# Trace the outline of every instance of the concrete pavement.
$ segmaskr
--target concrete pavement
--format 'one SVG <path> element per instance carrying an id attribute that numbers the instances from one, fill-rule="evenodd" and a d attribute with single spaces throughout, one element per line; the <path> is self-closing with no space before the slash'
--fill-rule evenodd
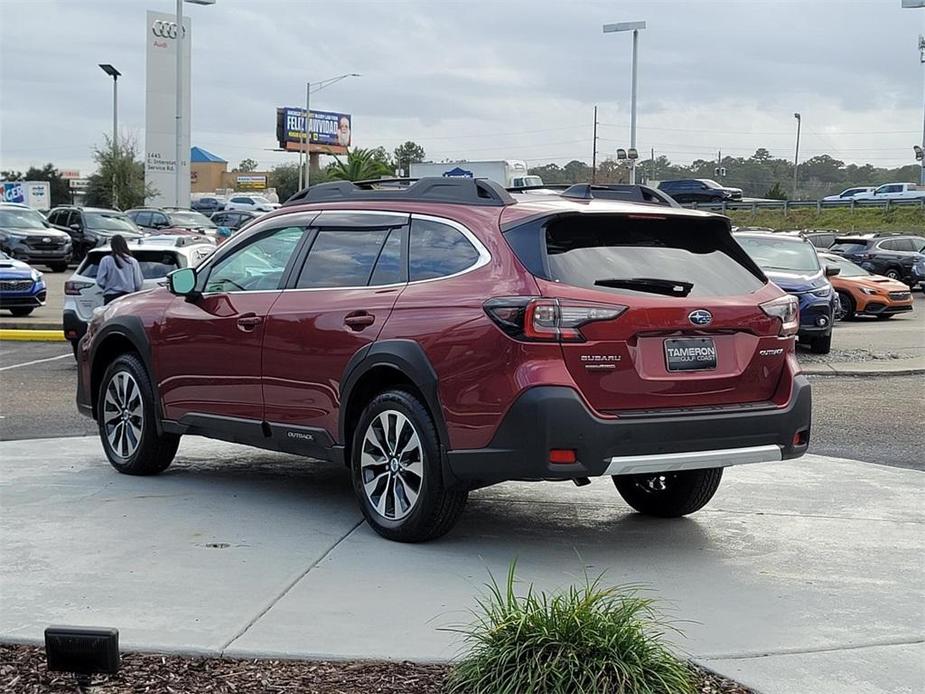
<path id="1" fill-rule="evenodd" d="M 475 492 L 460 525 L 445 539 L 424 545 L 402 545 L 382 540 L 362 522 L 344 470 L 326 464 L 186 437 L 175 464 L 161 477 L 137 478 L 118 475 L 106 464 L 95 438 L 0 442 L 0 640 L 36 641 L 50 622 L 118 626 L 124 648 L 228 655 L 446 660 L 458 652 L 459 636 L 445 629 L 464 622 L 490 572 L 502 580 L 510 560 L 517 559 L 519 578 L 546 590 L 606 571 L 608 583 L 647 585 L 681 623 L 685 636 L 676 640 L 679 648 L 712 668 L 765 692 L 915 692 L 925 680 L 925 542 L 922 473 L 812 455 L 793 462 L 730 469 L 714 501 L 691 518 L 663 522 L 631 514 L 606 478 L 580 489 L 568 484 L 511 483 Z"/>

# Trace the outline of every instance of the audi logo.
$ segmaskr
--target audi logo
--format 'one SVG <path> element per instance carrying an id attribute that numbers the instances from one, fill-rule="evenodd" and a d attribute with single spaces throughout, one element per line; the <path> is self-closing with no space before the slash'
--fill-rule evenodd
<path id="1" fill-rule="evenodd" d="M 154 36 L 161 38 L 177 39 L 177 23 L 160 20 L 155 20 L 152 25 L 151 29 Z"/>

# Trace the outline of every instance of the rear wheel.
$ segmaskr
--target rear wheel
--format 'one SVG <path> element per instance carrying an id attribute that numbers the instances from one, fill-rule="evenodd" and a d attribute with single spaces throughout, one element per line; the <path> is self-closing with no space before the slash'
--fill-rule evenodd
<path id="1" fill-rule="evenodd" d="M 900 270 L 896 268 L 888 268 L 884 273 L 885 276 L 891 279 L 896 280 L 900 280 L 901 276 Z"/>
<path id="2" fill-rule="evenodd" d="M 11 308 L 9 309 L 11 313 L 14 317 L 24 317 L 30 315 L 33 311 L 35 307 L 17 307 L 15 308 Z"/>
<path id="3" fill-rule="evenodd" d="M 701 509 L 714 495 L 721 481 L 723 472 L 722 468 L 705 469 L 647 474 L 613 476 L 614 483 L 619 493 L 630 506 L 642 514 L 667 518 L 684 516 Z"/>
<path id="4" fill-rule="evenodd" d="M 97 418 L 100 436 L 104 450 L 112 466 L 121 473 L 133 475 L 151 475 L 163 472 L 171 463 L 178 448 L 180 436 L 173 434 L 158 434 L 155 419 L 157 415 L 153 387 L 144 366 L 138 357 L 133 354 L 123 354 L 114 360 L 105 371 L 99 393 Z"/>
<path id="5" fill-rule="evenodd" d="M 856 305 L 850 294 L 846 292 L 838 292 L 840 306 L 838 314 L 836 317 L 839 320 L 851 320 L 855 317 L 856 309 Z"/>
<path id="6" fill-rule="evenodd" d="M 831 333 L 827 335 L 811 338 L 809 344 L 811 352 L 817 354 L 826 354 L 830 353 L 832 336 Z"/>
<path id="7" fill-rule="evenodd" d="M 404 542 L 420 542 L 440 537 L 453 527 L 461 514 L 468 496 L 468 490 L 445 489 L 442 471 L 442 456 L 434 423 L 425 406 L 413 394 L 399 390 L 389 390 L 375 397 L 364 410 L 354 432 L 351 451 L 351 467 L 355 492 L 366 520 L 377 533 L 388 539 Z"/>

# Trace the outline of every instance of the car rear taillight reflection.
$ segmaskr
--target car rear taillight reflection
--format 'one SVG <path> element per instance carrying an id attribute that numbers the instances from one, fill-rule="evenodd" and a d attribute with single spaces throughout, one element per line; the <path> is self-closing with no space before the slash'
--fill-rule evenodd
<path id="1" fill-rule="evenodd" d="M 93 282 L 87 282 L 70 280 L 65 282 L 64 289 L 65 295 L 79 295 L 83 289 L 87 289 L 93 286 Z"/>
<path id="2" fill-rule="evenodd" d="M 779 319 L 781 324 L 779 335 L 785 337 L 794 335 L 798 332 L 799 326 L 799 303 L 796 297 L 790 295 L 786 295 L 759 305 L 765 314 L 771 317 L 775 317 Z"/>
<path id="3" fill-rule="evenodd" d="M 498 297 L 485 302 L 484 308 L 488 316 L 508 335 L 519 340 L 557 342 L 581 342 L 585 340 L 579 328 L 590 323 L 616 319 L 626 310 L 627 306 L 612 304 L 594 304 L 567 300 L 526 297 Z"/>

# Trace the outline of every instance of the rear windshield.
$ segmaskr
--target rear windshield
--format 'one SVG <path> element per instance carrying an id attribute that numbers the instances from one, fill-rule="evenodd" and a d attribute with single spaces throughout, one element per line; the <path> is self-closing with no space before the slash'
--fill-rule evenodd
<path id="1" fill-rule="evenodd" d="M 621 294 L 650 295 L 657 292 L 659 284 L 690 284 L 684 295 L 693 297 L 739 295 L 753 292 L 765 284 L 760 272 L 735 243 L 724 225 L 716 220 L 634 218 L 612 215 L 580 215 L 553 220 L 546 226 L 545 241 L 549 280 Z"/>
<path id="2" fill-rule="evenodd" d="M 144 279 L 162 279 L 170 272 L 180 267 L 176 253 L 157 251 L 133 251 L 132 255 L 139 263 Z M 100 262 L 105 255 L 101 254 L 90 254 L 77 270 L 76 274 L 93 279 L 97 276 Z"/>
<path id="3" fill-rule="evenodd" d="M 838 242 L 831 246 L 829 250 L 835 253 L 859 253 L 864 252 L 867 248 L 867 244 L 865 243 Z"/>

